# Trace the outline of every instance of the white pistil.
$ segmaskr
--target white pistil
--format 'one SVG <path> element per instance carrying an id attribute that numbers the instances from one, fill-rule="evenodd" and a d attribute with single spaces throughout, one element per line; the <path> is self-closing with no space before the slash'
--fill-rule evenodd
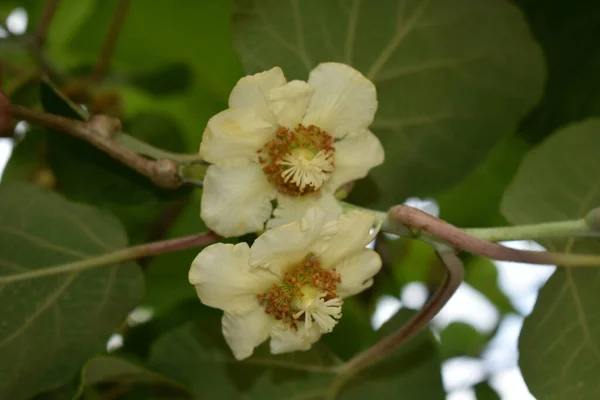
<path id="1" fill-rule="evenodd" d="M 307 332 L 311 329 L 313 320 L 318 324 L 321 332 L 324 333 L 328 333 L 332 331 L 338 320 L 342 316 L 341 309 L 343 304 L 343 300 L 337 297 L 326 301 L 323 300 L 326 294 L 320 293 L 319 295 L 308 301 L 308 299 L 301 299 L 303 300 L 295 303 L 303 308 L 292 316 L 297 319 L 304 314 L 305 316 L 305 329 Z"/>
<path id="2" fill-rule="evenodd" d="M 310 151 L 303 149 L 297 149 L 284 156 L 280 162 L 286 169 L 280 174 L 285 182 L 290 181 L 295 184 L 303 191 L 306 186 L 311 186 L 315 189 L 319 189 L 329 177 L 334 170 L 333 161 L 333 153 L 321 151 L 313 155 Z"/>

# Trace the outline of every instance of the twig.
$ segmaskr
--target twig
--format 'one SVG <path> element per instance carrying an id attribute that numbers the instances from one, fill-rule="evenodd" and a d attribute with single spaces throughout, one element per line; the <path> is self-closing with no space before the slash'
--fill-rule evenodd
<path id="1" fill-rule="evenodd" d="M 47 36 L 48 30 L 58 7 L 60 0 L 47 0 L 46 5 L 42 14 L 39 21 L 35 34 L 35 39 L 38 46 L 43 47 L 45 43 Z"/>
<path id="2" fill-rule="evenodd" d="M 487 257 L 496 260 L 510 261 L 535 264 L 544 264 L 574 266 L 600 266 L 600 256 L 594 255 L 560 253 L 520 250 L 514 249 L 474 237 L 462 230 L 438 218 L 412 207 L 402 205 L 391 208 L 389 212 L 389 218 L 400 227 L 411 227 L 414 234 L 414 229 L 425 232 L 436 240 L 440 240 L 448 244 L 456 249 Z"/>
<path id="3" fill-rule="evenodd" d="M 9 104 L 5 108 L 13 118 L 52 129 L 65 132 L 86 141 L 115 159 L 145 176 L 158 186 L 167 189 L 176 189 L 182 185 L 182 181 L 178 173 L 178 162 L 168 159 L 149 160 L 120 145 L 112 140 L 112 136 L 121 129 L 120 120 L 102 115 L 95 115 L 88 121 L 81 121 L 30 109 L 19 105 Z"/>
<path id="4" fill-rule="evenodd" d="M 98 62 L 92 74 L 91 79 L 97 82 L 101 81 L 105 76 L 108 70 L 110 63 L 115 51 L 117 42 L 130 4 L 130 0 L 119 0 L 116 8 L 115 13 L 104 42 Z"/>
<path id="5" fill-rule="evenodd" d="M 41 278 L 42 277 L 90 269 L 140 258 L 155 255 L 203 246 L 219 241 L 220 237 L 213 232 L 206 232 L 173 239 L 149 243 L 126 248 L 102 255 L 56 266 L 38 269 L 12 275 L 0 276 L 0 284 L 3 284 L 25 280 Z"/>
<path id="6" fill-rule="evenodd" d="M 444 281 L 427 304 L 414 316 L 394 333 L 386 337 L 371 347 L 360 353 L 344 364 L 341 370 L 342 374 L 352 374 L 382 359 L 391 353 L 391 351 L 398 347 L 410 339 L 424 328 L 443 307 L 459 287 L 463 280 L 464 274 L 464 270 L 462 262 L 451 249 L 438 249 L 437 253 L 444 264 L 447 272 Z"/>

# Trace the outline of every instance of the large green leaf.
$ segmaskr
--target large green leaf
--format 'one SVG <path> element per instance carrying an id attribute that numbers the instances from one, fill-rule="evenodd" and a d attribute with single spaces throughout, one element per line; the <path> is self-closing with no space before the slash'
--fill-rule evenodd
<path id="1" fill-rule="evenodd" d="M 245 69 L 250 74 L 276 65 L 282 67 L 288 79 L 306 79 L 310 69 L 320 62 L 337 61 L 353 65 L 377 85 L 379 108 L 372 128 L 382 141 L 386 152 L 386 163 L 372 172 L 370 180 L 359 185 L 354 192 L 354 200 L 382 208 L 398 203 L 408 196 L 437 193 L 462 179 L 480 162 L 503 135 L 513 130 L 517 122 L 536 102 L 540 95 L 544 78 L 544 68 L 540 50 L 531 38 L 520 12 L 507 1 L 495 0 L 483 2 L 476 0 L 393 1 L 327 0 L 284 1 L 274 0 L 238 0 L 235 15 L 236 39 Z"/>
<path id="2" fill-rule="evenodd" d="M 551 2 L 543 0 L 517 0 L 513 2 L 522 9 L 528 20 L 532 30 L 544 52 L 548 67 L 548 79 L 543 98 L 524 123 L 519 133 L 533 143 L 539 142 L 555 130 L 567 124 L 592 116 L 600 116 L 600 49 L 595 38 L 600 34 L 600 2 L 593 0 L 580 0 L 576 2 L 559 1 Z"/>
<path id="3" fill-rule="evenodd" d="M 340 365 L 340 360 L 321 344 L 317 344 L 309 351 L 277 356 L 270 355 L 266 345 L 259 348 L 250 359 L 237 363 L 226 346 L 219 330 L 220 313 L 204 309 L 198 323 L 191 322 L 173 330 L 158 340 L 154 346 L 151 357 L 151 363 L 156 370 L 188 384 L 195 398 L 260 399 L 295 399 L 300 398 L 323 399 L 332 394 L 341 399 L 362 399 L 368 394 L 380 398 L 393 398 L 398 392 L 409 398 L 441 399 L 444 395 L 440 373 L 440 362 L 436 347 L 429 334 L 422 334 L 405 346 L 397 350 L 382 362 L 361 372 L 340 390 L 331 389 L 336 376 L 333 367 Z M 401 313 L 381 329 L 384 333 L 389 333 L 405 322 L 408 316 Z"/>
<path id="4" fill-rule="evenodd" d="M 514 176 L 524 156 L 531 147 L 513 133 L 503 138 L 492 150 L 484 161 L 458 185 L 436 197 L 440 210 L 440 218 L 450 223 L 464 228 L 471 227 L 506 225 L 506 221 L 500 212 L 500 204 L 504 191 Z"/>
<path id="5" fill-rule="evenodd" d="M 104 383 L 110 383 L 133 384 L 138 383 L 142 384 L 167 386 L 174 390 L 181 392 L 186 393 L 187 389 L 179 383 L 162 375 L 148 369 L 139 363 L 123 358 L 111 356 L 98 356 L 89 360 L 85 365 L 82 371 L 81 384 L 79 391 L 80 394 L 88 387 Z"/>
<path id="6" fill-rule="evenodd" d="M 108 337 L 119 325 L 128 312 L 142 298 L 143 278 L 138 266 L 131 262 L 78 272 L 76 271 L 39 277 L 34 274 L 56 265 L 72 262 L 119 249 L 128 244 L 121 225 L 112 215 L 87 206 L 69 202 L 58 195 L 33 186 L 21 184 L 3 184 L 0 188 L 0 312 L 2 318 L 0 325 L 0 398 L 14 400 L 25 399 L 42 390 L 57 387 L 71 379 L 83 362 L 92 355 L 103 350 Z"/>
<path id="7" fill-rule="evenodd" d="M 525 321 L 519 343 L 522 372 L 531 392 L 537 397 L 543 399 L 596 399 L 600 397 L 600 382 L 597 378 L 600 365 L 600 321 L 598 310 L 600 303 L 600 269 L 578 269 L 564 268 L 556 271 L 541 291 L 533 312 Z M 600 119 L 589 119 L 560 130 L 528 154 L 503 199 L 502 212 L 510 222 L 517 224 L 571 219 L 584 216 L 588 210 L 600 205 L 600 159 L 598 151 L 600 147 Z M 600 239 L 571 239 L 565 240 L 542 241 L 549 250 L 569 252 L 600 252 Z"/>

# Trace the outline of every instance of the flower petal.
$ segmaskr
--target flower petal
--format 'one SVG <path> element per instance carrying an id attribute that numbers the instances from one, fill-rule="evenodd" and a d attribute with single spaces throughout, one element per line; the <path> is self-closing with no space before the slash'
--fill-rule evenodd
<path id="1" fill-rule="evenodd" d="M 267 222 L 267 227 L 270 228 L 290 223 L 294 221 L 300 221 L 308 209 L 315 207 L 321 208 L 327 212 L 332 219 L 336 219 L 340 216 L 342 211 L 339 203 L 332 194 L 323 190 L 319 193 L 311 195 L 307 195 L 298 197 L 293 197 L 282 195 L 277 195 L 277 206 L 273 213 L 273 218 Z"/>
<path id="2" fill-rule="evenodd" d="M 320 339 L 321 333 L 317 324 L 313 324 L 308 332 L 306 330 L 302 322 L 298 323 L 298 329 L 296 330 L 281 322 L 277 322 L 272 329 L 271 334 L 270 348 L 272 354 L 278 354 L 297 351 L 305 351 L 310 349 L 312 345 Z"/>
<path id="3" fill-rule="evenodd" d="M 294 80 L 280 87 L 271 90 L 268 96 L 270 108 L 276 118 L 279 125 L 292 129 L 301 122 L 306 112 L 309 103 L 314 93 L 314 88 L 305 82 Z"/>
<path id="4" fill-rule="evenodd" d="M 201 302 L 211 307 L 218 308 L 230 313 L 241 314 L 248 312 L 254 307 L 258 307 L 258 300 L 256 296 L 268 290 L 272 283 L 277 281 L 276 277 L 266 269 L 251 268 L 248 264 L 250 253 L 247 243 L 231 244 L 217 243 L 204 248 L 193 261 L 188 276 L 189 282 L 194 285 Z"/>
<path id="5" fill-rule="evenodd" d="M 342 215 L 339 219 L 338 224 L 338 232 L 330 239 L 328 248 L 320 257 L 321 265 L 326 268 L 336 268 L 338 264 L 345 258 L 360 252 L 373 240 L 377 233 L 378 229 L 374 229 L 371 233 L 375 219 L 374 215 L 370 213 L 361 211 L 352 211 Z"/>
<path id="6" fill-rule="evenodd" d="M 273 326 L 275 320 L 264 311 L 261 307 L 257 306 L 247 313 L 243 315 L 237 315 L 226 312 L 223 316 L 222 321 L 222 330 L 225 339 L 237 360 L 242 360 L 252 355 L 254 349 L 268 338 Z"/>
<path id="7" fill-rule="evenodd" d="M 327 183 L 327 190 L 334 191 L 344 184 L 351 181 L 364 177 L 368 174 L 369 170 L 383 163 L 384 159 L 384 150 L 378 138 L 371 131 L 361 131 L 360 133 L 348 135 L 338 142 L 335 143 L 335 148 L 334 159 L 335 169 Z"/>
<path id="8" fill-rule="evenodd" d="M 275 118 L 269 109 L 267 95 L 273 89 L 284 85 L 286 80 L 281 68 L 276 67 L 269 70 L 241 78 L 231 92 L 229 99 L 229 108 L 253 108 L 263 120 L 273 123 L 275 123 Z"/>
<path id="9" fill-rule="evenodd" d="M 337 232 L 337 222 L 328 217 L 325 211 L 319 208 L 312 208 L 307 211 L 302 220 L 291 223 L 268 230 L 256 239 L 251 247 L 250 265 L 268 268 L 278 276 L 282 277 L 288 267 L 296 265 L 304 259 L 309 252 L 318 255 L 326 248 L 328 239 Z"/>
<path id="10" fill-rule="evenodd" d="M 352 256 L 345 259 L 336 267 L 336 272 L 341 275 L 341 282 L 337 287 L 337 295 L 342 298 L 348 297 L 356 294 L 370 287 L 373 283 L 373 276 L 378 273 L 381 268 L 382 262 L 381 257 L 374 251 L 369 249 L 365 249 L 360 252 L 356 253 Z"/>
<path id="11" fill-rule="evenodd" d="M 245 109 L 228 109 L 217 114 L 210 119 L 204 132 L 200 148 L 200 154 L 205 161 L 218 165 L 246 165 L 250 162 L 258 162 L 258 151 L 274 136 L 277 128 L 260 117 L 255 110 L 247 108 Z"/>
<path id="12" fill-rule="evenodd" d="M 234 166 L 223 167 L 214 165 L 209 167 L 205 176 L 201 207 L 201 216 L 208 227 L 220 235 L 227 237 L 232 236 L 238 236 L 248 233 L 263 230 L 265 221 L 270 217 L 272 210 L 271 200 L 276 197 L 276 190 L 267 180 L 259 165 L 252 164 L 244 167 Z"/>
<path id="13" fill-rule="evenodd" d="M 359 72 L 348 65 L 336 63 L 322 63 L 312 70 L 309 77 L 308 83 L 316 89 L 302 124 L 307 125 L 313 124 L 337 137 L 343 136 L 350 132 L 367 128 L 372 122 L 378 105 L 375 86 Z"/>

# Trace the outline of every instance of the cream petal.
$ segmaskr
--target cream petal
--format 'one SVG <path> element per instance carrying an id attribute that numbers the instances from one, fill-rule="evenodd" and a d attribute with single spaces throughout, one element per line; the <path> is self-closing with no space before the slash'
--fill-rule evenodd
<path id="1" fill-rule="evenodd" d="M 242 360 L 252 355 L 254 349 L 268 338 L 274 324 L 275 320 L 270 316 L 259 306 L 257 306 L 247 313 L 242 315 L 237 315 L 225 312 L 222 319 L 222 330 L 225 339 L 237 360 Z"/>
<path id="2" fill-rule="evenodd" d="M 304 328 L 304 322 L 298 322 L 298 329 L 295 330 L 281 322 L 277 322 L 274 326 L 271 332 L 270 350 L 272 354 L 278 354 L 297 351 L 305 351 L 310 349 L 312 345 L 320 339 L 321 333 L 317 323 L 313 324 L 308 331 Z"/>
<path id="3" fill-rule="evenodd" d="M 310 208 L 300 222 L 297 221 L 268 230 L 256 239 L 251 247 L 250 265 L 268 268 L 278 276 L 282 277 L 288 267 L 296 265 L 310 253 L 318 255 L 326 248 L 328 239 L 337 231 L 337 222 L 329 218 L 326 212 L 319 208 Z"/>
<path id="4" fill-rule="evenodd" d="M 275 117 L 269 109 L 268 100 L 267 96 L 272 89 L 282 86 L 287 82 L 281 68 L 276 67 L 269 70 L 241 78 L 234 87 L 229 98 L 229 108 L 253 108 L 262 119 L 271 123 L 275 123 Z"/>
<path id="5" fill-rule="evenodd" d="M 321 265 L 326 268 L 335 268 L 343 259 L 363 250 L 376 236 L 378 229 L 372 229 L 375 221 L 375 216 L 371 213 L 360 211 L 352 211 L 342 215 L 339 219 L 337 233 L 330 239 L 328 248 L 320 255 Z"/>
<path id="6" fill-rule="evenodd" d="M 336 266 L 336 272 L 340 274 L 341 282 L 337 287 L 337 295 L 342 298 L 348 297 L 356 294 L 370 287 L 373 283 L 373 276 L 380 271 L 382 263 L 380 256 L 374 251 L 369 249 L 365 249 L 360 252 L 356 253 L 352 256 L 345 259 Z"/>
<path id="7" fill-rule="evenodd" d="M 217 114 L 210 119 L 204 132 L 200 148 L 200 154 L 205 161 L 218 165 L 246 165 L 251 162 L 258 162 L 258 150 L 274 137 L 277 127 L 261 118 L 255 110 L 248 108 L 243 109 L 228 109 Z"/>
<path id="8" fill-rule="evenodd" d="M 365 129 L 372 123 L 378 105 L 375 86 L 359 72 L 348 65 L 336 63 L 322 63 L 312 70 L 309 77 L 308 83 L 315 88 L 315 92 L 310 103 L 305 117 L 302 121 L 304 125 L 315 125 L 337 137 L 343 136 L 350 132 Z"/>
<path id="9" fill-rule="evenodd" d="M 270 109 L 275 116 L 279 125 L 292 129 L 301 122 L 306 112 L 309 103 L 314 93 L 314 88 L 305 82 L 296 80 L 288 83 L 280 87 L 271 90 L 268 95 Z"/>
<path id="10" fill-rule="evenodd" d="M 231 166 L 223 167 L 214 165 L 209 167 L 204 178 L 201 208 L 201 217 L 209 228 L 219 234 L 226 237 L 237 236 L 264 229 L 264 224 L 271 214 L 272 210 L 271 200 L 276 197 L 276 190 L 267 180 L 259 165 L 252 164 L 247 166 Z"/>
<path id="11" fill-rule="evenodd" d="M 322 191 L 316 194 L 296 197 L 292 197 L 279 194 L 277 197 L 277 206 L 273 213 L 273 218 L 267 222 L 267 227 L 270 228 L 301 220 L 307 210 L 313 207 L 321 208 L 327 212 L 332 219 L 338 218 L 341 214 L 342 210 L 340 204 L 335 198 L 332 192 Z"/>
<path id="12" fill-rule="evenodd" d="M 193 261 L 188 276 L 189 282 L 194 285 L 201 302 L 211 307 L 218 308 L 230 313 L 243 314 L 258 306 L 258 300 L 256 296 L 267 291 L 273 282 L 278 282 L 277 278 L 267 270 L 249 267 L 250 250 L 246 243 L 232 244 L 217 243 L 204 248 Z"/>
<path id="13" fill-rule="evenodd" d="M 366 130 L 356 134 L 352 134 L 345 137 L 334 145 L 335 147 L 334 159 L 335 169 L 326 185 L 326 190 L 334 191 L 344 184 L 351 181 L 364 177 L 368 174 L 369 170 L 383 163 L 384 159 L 384 150 L 380 141 L 372 132 Z"/>

